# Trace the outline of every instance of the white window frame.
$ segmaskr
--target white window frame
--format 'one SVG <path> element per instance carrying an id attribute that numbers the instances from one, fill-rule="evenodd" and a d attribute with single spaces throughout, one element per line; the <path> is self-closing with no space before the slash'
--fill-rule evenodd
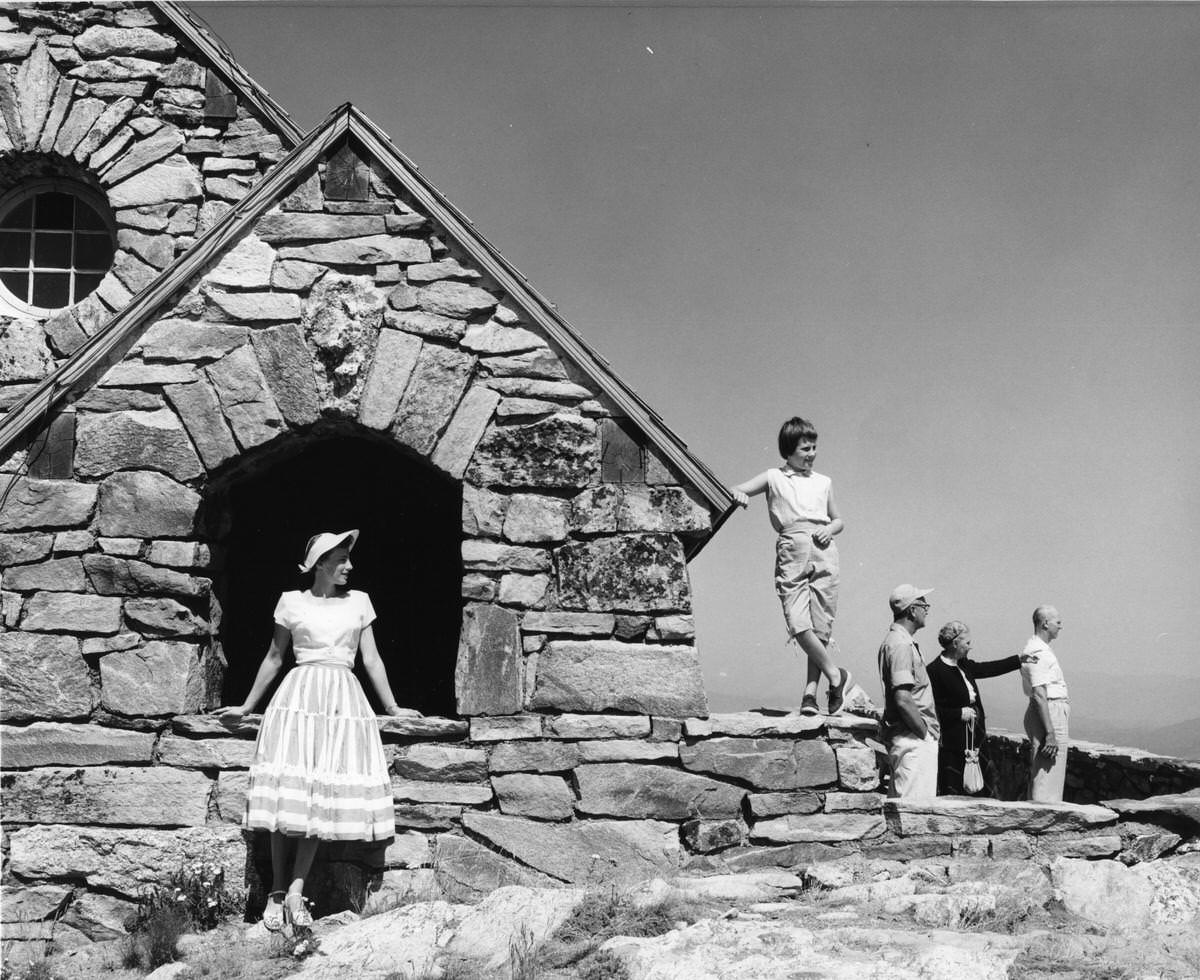
<path id="1" fill-rule="evenodd" d="M 116 229 L 109 203 L 102 194 L 76 181 L 63 178 L 39 178 L 20 183 L 0 198 L 0 221 L 17 207 L 40 194 L 51 192 L 67 194 L 86 204 L 100 217 L 108 232 L 114 257 L 116 253 Z M 69 274 L 69 295 L 73 300 L 62 307 L 43 307 L 34 305 L 14 295 L 0 279 L 0 314 L 45 318 L 80 302 L 85 297 L 75 298 L 76 275 L 104 275 L 111 271 L 111 263 L 107 269 L 77 268 L 74 262 L 74 245 L 76 229 L 72 227 L 72 257 L 68 268 L 40 268 L 34 265 L 37 229 L 35 225 L 27 273 L 35 275 L 39 272 Z M 15 267 L 5 266 L 3 271 L 16 271 Z"/>

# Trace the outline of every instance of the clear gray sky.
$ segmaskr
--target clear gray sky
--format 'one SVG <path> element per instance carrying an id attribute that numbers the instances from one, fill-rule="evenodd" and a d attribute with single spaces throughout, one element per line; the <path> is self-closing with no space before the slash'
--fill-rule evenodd
<path id="1" fill-rule="evenodd" d="M 887 593 L 902 581 L 937 588 L 923 649 L 932 657 L 937 626 L 953 617 L 972 625 L 978 660 L 1019 651 L 1035 604 L 1057 604 L 1066 624 L 1056 646 L 1072 689 L 1077 732 L 1085 738 L 1200 719 L 1200 659 L 1194 621 L 1200 595 L 1200 183 L 1200 7 L 1193 5 L 485 5 L 205 3 L 194 7 L 305 129 L 347 99 L 362 108 L 538 287 L 722 478 L 733 484 L 778 463 L 774 437 L 781 419 L 801 413 L 821 430 L 817 469 L 830 475 L 846 520 L 839 639 L 845 661 L 878 697 L 873 654 L 888 624 Z M 772 584 L 772 537 L 761 497 L 729 521 L 692 566 L 699 643 L 714 708 L 799 703 L 801 667 L 787 647 Z M 1019 684 L 1009 676 L 984 687 L 995 725 L 1019 727 Z"/>

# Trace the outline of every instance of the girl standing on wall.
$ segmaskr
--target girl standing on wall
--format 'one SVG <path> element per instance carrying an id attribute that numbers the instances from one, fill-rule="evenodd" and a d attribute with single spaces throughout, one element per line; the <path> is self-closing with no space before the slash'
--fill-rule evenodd
<path id="1" fill-rule="evenodd" d="M 263 916 L 264 926 L 276 932 L 288 924 L 304 929 L 313 923 L 302 891 L 320 840 L 383 840 L 395 835 L 391 784 L 376 717 L 351 669 L 360 649 L 368 676 L 388 716 L 415 714 L 396 705 L 370 624 L 377 617 L 367 593 L 347 589 L 351 552 L 360 532 L 353 530 L 341 533 L 323 532 L 309 539 L 299 571 L 315 575 L 309 590 L 284 592 L 275 608 L 273 638 L 244 703 L 216 710 L 222 721 L 232 726 L 253 709 L 282 668 L 285 654 L 291 646 L 296 662 L 269 703 L 262 720 L 251 767 L 244 827 L 270 831 L 273 884 Z"/>

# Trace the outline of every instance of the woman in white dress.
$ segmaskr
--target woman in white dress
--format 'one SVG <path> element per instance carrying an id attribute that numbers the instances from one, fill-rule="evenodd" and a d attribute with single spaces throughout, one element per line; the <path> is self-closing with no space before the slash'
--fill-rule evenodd
<path id="1" fill-rule="evenodd" d="M 389 774 L 376 717 L 351 669 L 360 649 L 369 679 L 388 715 L 416 714 L 396 706 L 371 628 L 376 614 L 366 593 L 347 589 L 351 552 L 360 532 L 354 530 L 341 533 L 324 532 L 309 539 L 300 571 L 315 574 L 310 590 L 284 592 L 275 608 L 273 638 L 244 703 L 217 710 L 222 721 L 233 726 L 253 710 L 282 668 L 289 646 L 295 654 L 295 667 L 287 674 L 264 712 L 252 764 L 244 827 L 270 831 L 273 884 L 262 919 L 269 930 L 280 930 L 286 923 L 305 928 L 313 923 L 302 891 L 320 840 L 382 840 L 394 836 L 394 809 Z"/>

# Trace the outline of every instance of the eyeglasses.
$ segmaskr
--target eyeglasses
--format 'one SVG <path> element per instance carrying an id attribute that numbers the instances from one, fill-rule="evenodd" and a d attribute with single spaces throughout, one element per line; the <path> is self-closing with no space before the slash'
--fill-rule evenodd
<path id="1" fill-rule="evenodd" d="M 910 604 L 914 607 L 918 607 L 926 609 L 930 609 L 930 602 L 923 600 L 917 600 Z"/>

